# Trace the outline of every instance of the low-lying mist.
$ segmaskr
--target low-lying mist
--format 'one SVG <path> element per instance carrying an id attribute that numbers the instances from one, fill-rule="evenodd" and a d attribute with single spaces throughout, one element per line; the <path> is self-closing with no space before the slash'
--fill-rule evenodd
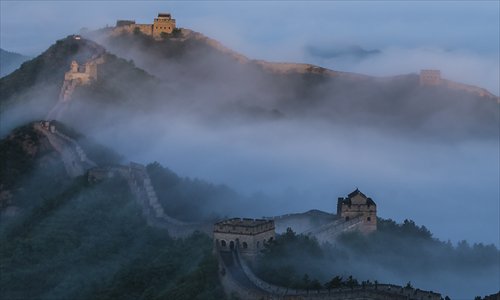
<path id="1" fill-rule="evenodd" d="M 320 53 L 308 51 L 304 55 L 304 59 L 329 68 L 336 69 L 377 76 L 392 76 L 400 74 L 416 73 L 423 69 L 438 69 L 442 71 L 443 77 L 447 79 L 483 87 L 496 95 L 500 93 L 499 86 L 500 62 L 497 54 L 476 53 L 459 49 L 446 49 L 435 47 L 404 48 L 395 46 L 387 47 L 373 51 L 359 54 L 352 49 L 349 56 L 339 58 L 329 56 L 339 51 L 338 49 L 325 46 Z"/>
<path id="2" fill-rule="evenodd" d="M 103 128 L 94 133 L 96 139 L 122 153 L 131 160 L 143 162 L 158 161 L 183 176 L 195 177 L 221 184 L 226 184 L 254 201 L 263 200 L 241 211 L 234 211 L 234 216 L 268 216 L 317 209 L 335 212 L 337 197 L 344 196 L 357 187 L 376 201 L 380 216 L 400 220 L 409 218 L 427 226 L 441 239 L 455 241 L 466 239 L 472 242 L 482 242 L 498 244 L 498 142 L 486 139 L 445 142 L 407 137 L 397 134 L 391 135 L 373 129 L 336 126 L 322 122 L 306 122 L 281 120 L 228 126 L 212 126 L 190 119 L 149 115 L 147 119 L 139 118 L 129 120 L 119 128 Z"/>
<path id="3" fill-rule="evenodd" d="M 99 66 L 98 82 L 78 91 L 61 121 L 77 129 L 130 160 L 145 163 L 157 161 L 182 176 L 194 177 L 219 184 L 226 184 L 252 201 L 231 212 L 235 216 L 261 217 L 317 209 L 334 212 L 337 198 L 346 195 L 357 187 L 376 201 L 380 216 L 397 220 L 410 219 L 427 226 L 441 239 L 462 240 L 499 244 L 498 195 L 498 129 L 493 126 L 498 120 L 498 105 L 491 100 L 482 99 L 463 93 L 419 88 L 415 78 L 387 83 L 342 80 L 330 81 L 320 77 L 271 75 L 249 65 L 242 65 L 197 40 L 156 42 L 144 36 L 134 35 L 106 41 L 104 45 L 133 63 L 108 54 L 105 64 Z M 2 120 L 2 130 L 19 125 L 28 115 L 43 118 L 41 106 L 49 111 L 54 99 L 40 88 L 38 93 L 32 90 L 24 97 L 33 101 L 13 106 L 1 112 L 11 121 Z M 154 78 L 134 66 L 134 62 L 139 66 L 153 70 Z M 88 50 L 84 40 L 77 48 L 77 53 Z M 72 46 L 74 42 L 64 41 L 58 47 Z"/>
<path id="4" fill-rule="evenodd" d="M 434 240 L 428 229 L 416 225 L 411 221 L 406 220 L 401 224 L 397 224 L 393 221 L 378 219 L 378 231 L 366 236 L 356 233 L 345 233 L 337 238 L 335 245 L 318 243 L 315 239 L 302 235 L 298 235 L 289 230 L 275 239 L 267 248 L 255 263 L 254 268 L 260 276 L 270 282 L 283 286 L 305 288 L 304 274 L 308 274 L 309 280 L 318 280 L 322 284 L 339 275 L 345 281 L 351 276 L 360 283 L 367 280 L 380 283 L 390 282 L 402 286 L 408 284 L 421 289 L 440 292 L 442 297 L 449 296 L 453 299 L 472 299 L 477 296 L 495 293 L 498 289 L 499 271 L 497 267 L 500 262 L 498 249 L 491 245 L 477 244 L 471 245 L 463 240 L 454 247 L 451 243 Z"/>

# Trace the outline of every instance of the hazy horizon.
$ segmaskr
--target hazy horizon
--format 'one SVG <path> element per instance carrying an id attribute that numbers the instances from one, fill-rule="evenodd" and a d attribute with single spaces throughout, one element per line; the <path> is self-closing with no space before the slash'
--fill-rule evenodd
<path id="1" fill-rule="evenodd" d="M 493 243 L 499 247 L 498 190 L 498 140 L 465 140 L 453 143 L 422 139 L 365 128 L 330 128 L 317 122 L 304 126 L 299 123 L 266 123 L 223 129 L 206 128 L 189 118 L 166 122 L 159 116 L 134 120 L 139 124 L 155 122 L 162 136 L 138 143 L 128 141 L 129 130 L 124 136 L 113 130 L 93 133 L 103 143 L 114 148 L 131 160 L 138 160 L 144 163 L 158 161 L 182 175 L 228 185 L 246 196 L 261 192 L 278 199 L 266 210 L 257 206 L 245 212 L 250 216 L 281 214 L 317 208 L 334 213 L 337 197 L 344 196 L 356 187 L 375 199 L 381 216 L 398 220 L 411 219 L 430 228 L 438 238 L 455 242 L 464 239 L 474 242 Z M 491 86 L 491 82 L 498 82 L 499 58 L 492 54 L 498 49 L 498 37 L 492 38 L 499 30 L 490 24 L 499 15 L 491 9 L 499 4 L 485 2 L 479 5 L 461 1 L 452 7 L 444 3 L 409 3 L 410 7 L 395 2 L 387 6 L 372 3 L 314 2 L 311 6 L 298 2 L 286 3 L 277 2 L 213 3 L 174 3 L 167 5 L 155 2 L 145 4 L 108 2 L 96 3 L 90 9 L 82 2 L 34 2 L 24 3 L 2 2 L 1 48 L 21 51 L 41 51 L 58 38 L 77 31 L 81 27 L 98 28 L 112 23 L 117 19 L 134 19 L 138 22 L 149 22 L 158 11 L 170 10 L 180 26 L 197 30 L 248 56 L 276 60 L 305 61 L 334 68 L 339 65 L 348 70 L 378 75 L 396 74 L 422 68 L 442 67 L 445 77 Z M 366 51 L 377 50 L 382 52 L 359 57 L 347 57 L 339 50 L 346 49 L 355 44 Z M 27 29 L 35 21 L 43 34 Z M 458 31 L 444 25 L 445 21 L 465 30 Z M 210 156 L 198 156 L 199 149 L 205 149 Z M 21 13 L 34 18 L 12 18 Z M 193 101 L 203 97 L 193 90 Z M 430 63 L 424 66 L 422 57 L 427 57 Z M 485 15 L 480 20 L 473 17 L 480 13 Z M 249 89 L 235 86 L 232 91 Z M 164 147 L 174 140 L 175 147 Z M 329 30 L 314 30 L 318 25 Z M 301 16 L 291 20 L 287 15 Z M 444 210 L 447 214 L 445 219 L 440 214 Z M 471 73 L 463 75 L 462 68 Z M 412 60 L 403 59 L 411 54 Z M 207 106 L 201 101 L 200 109 Z"/>
<path id="2" fill-rule="evenodd" d="M 95 2 L 90 6 L 80 1 L 47 1 L 25 2 L 1 1 L 1 14 L 0 43 L 2 49 L 36 57 L 56 40 L 77 32 L 83 27 L 94 29 L 113 25 L 117 19 L 132 19 L 140 23 L 150 23 L 159 11 L 169 11 L 177 20 L 177 26 L 196 30 L 253 59 L 310 63 L 336 70 L 355 72 L 378 76 L 387 76 L 417 72 L 421 69 L 441 69 L 445 78 L 483 87 L 499 96 L 500 50 L 498 39 L 500 32 L 499 3 L 494 1 L 417 2 L 411 1 L 391 2 L 389 7 L 385 1 L 358 1 L 353 3 L 341 1 L 323 2 L 270 2 L 252 1 L 235 3 L 202 1 L 165 3 L 156 1 L 133 2 L 105 1 Z M 335 55 L 353 46 L 366 50 L 379 50 L 378 54 L 359 58 L 346 55 Z M 320 50 L 315 52 L 308 51 L 312 46 Z M 23 14 L 23 18 L 15 17 Z"/>
<path id="3" fill-rule="evenodd" d="M 0 289 L 10 298 L 54 298 L 215 299 L 286 294 L 300 288 L 304 294 L 329 284 L 341 294 L 355 294 L 375 280 L 373 295 L 397 295 L 433 291 L 459 300 L 498 292 L 500 275 L 500 99 L 477 89 L 438 80 L 428 81 L 416 74 L 422 69 L 441 69 L 443 78 L 485 88 L 497 96 L 500 92 L 500 1 L 172 1 L 0 1 L 0 48 L 34 57 L 52 47 L 0 81 L 0 128 L 2 167 L 0 187 L 0 251 L 2 274 Z M 251 59 L 312 64 L 335 70 L 388 78 L 375 78 L 305 67 L 301 70 L 237 59 L 199 34 L 174 29 L 190 28 Z M 177 24 L 165 17 L 163 26 L 112 28 L 118 19 L 150 24 L 159 12 L 170 12 Z M 377 204 L 357 195 L 337 206 L 338 197 L 346 197 L 357 188 Z M 293 213 L 300 214 L 263 220 L 227 220 L 231 218 L 275 217 Z M 251 253 L 251 271 L 242 267 L 242 258 Z M 378 282 L 398 285 L 380 293 Z M 19 61 L 2 55 L 2 61 L 18 67 Z M 270 284 L 286 287 L 285 293 L 266 287 Z"/>

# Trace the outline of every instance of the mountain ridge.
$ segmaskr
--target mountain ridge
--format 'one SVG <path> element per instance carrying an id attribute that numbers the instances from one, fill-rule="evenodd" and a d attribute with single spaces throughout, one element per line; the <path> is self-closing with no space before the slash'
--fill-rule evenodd
<path id="1" fill-rule="evenodd" d="M 3 77 L 9 74 L 15 70 L 24 62 L 30 59 L 32 59 L 28 56 L 24 55 L 18 53 L 5 50 L 0 48 L 0 77 Z"/>
<path id="2" fill-rule="evenodd" d="M 387 76 L 375 76 L 344 71 L 339 71 L 322 67 L 318 65 L 306 63 L 282 62 L 278 62 L 259 59 L 251 59 L 240 53 L 223 45 L 222 43 L 199 32 L 184 28 L 180 28 L 184 39 L 194 37 L 194 38 L 205 42 L 209 45 L 224 53 L 229 55 L 239 62 L 245 64 L 257 64 L 267 71 L 280 74 L 287 73 L 310 73 L 331 76 L 343 76 L 355 79 L 361 79 L 390 80 L 404 76 L 408 76 L 404 74 Z M 445 79 L 442 79 L 446 82 L 444 85 L 450 88 L 459 89 L 484 96 L 488 98 L 493 98 L 500 102 L 500 98 L 484 88 L 477 86 Z M 411 73 L 407 75 L 416 74 L 417 73 Z M 374 51 L 367 51 L 371 53 Z M 378 50 L 374 50 L 376 53 Z"/>
<path id="3" fill-rule="evenodd" d="M 35 119 L 42 119 L 55 104 L 66 73 L 70 68 L 70 62 L 75 59 L 83 63 L 96 54 L 103 53 L 109 58 L 97 68 L 97 79 L 92 84 L 76 89 L 67 114 L 62 120 L 85 131 L 82 126 L 93 126 L 86 119 L 85 111 L 90 109 L 92 115 L 110 110 L 128 110 L 139 116 L 147 112 L 179 110 L 190 115 L 196 114 L 210 122 L 242 120 L 253 122 L 264 120 L 292 119 L 312 117 L 327 120 L 332 123 L 351 124 L 357 119 L 357 124 L 381 126 L 389 130 L 412 131 L 416 126 L 422 135 L 451 131 L 450 137 L 465 135 L 495 135 L 494 125 L 498 119 L 495 101 L 486 101 L 477 93 L 462 92 L 462 88 L 449 89 L 454 83 L 443 80 L 446 85 L 422 86 L 418 75 L 412 74 L 381 78 L 348 73 L 341 73 L 306 64 L 267 63 L 246 58 L 199 33 L 183 30 L 188 37 L 175 37 L 156 40 L 142 34 L 131 34 L 109 35 L 110 29 L 89 34 L 93 41 L 70 36 L 57 42 L 41 55 L 23 65 L 20 69 L 1 79 L 0 94 L 4 110 L 15 104 L 24 112 L 36 111 Z M 94 121 L 94 129 L 117 122 L 103 119 Z M 452 117 L 430 122 L 442 114 L 446 114 Z M 46 104 L 39 99 L 33 98 L 43 93 Z M 19 107 L 27 104 L 31 110 Z M 440 126 L 438 131 L 428 126 Z"/>

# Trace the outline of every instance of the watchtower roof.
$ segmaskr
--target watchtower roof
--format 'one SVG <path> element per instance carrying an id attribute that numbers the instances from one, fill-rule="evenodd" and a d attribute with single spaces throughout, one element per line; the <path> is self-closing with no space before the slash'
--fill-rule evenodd
<path id="1" fill-rule="evenodd" d="M 366 199 L 368 197 L 365 195 L 360 191 L 359 190 L 357 187 L 354 191 L 349 194 L 348 193 L 348 198 L 351 198 L 357 195 L 359 195 L 364 198 Z"/>
<path id="2" fill-rule="evenodd" d="M 274 223 L 274 221 L 265 219 L 261 219 L 243 218 L 232 218 L 215 223 L 215 225 L 227 225 L 234 226 L 253 227 L 257 227 L 264 224 L 270 223 Z"/>
<path id="3" fill-rule="evenodd" d="M 158 18 L 171 18 L 171 14 L 169 13 L 158 13 Z"/>
<path id="4" fill-rule="evenodd" d="M 361 192 L 357 187 L 354 191 L 349 194 L 348 194 L 347 198 L 339 198 L 339 202 L 340 201 L 343 203 L 350 205 L 351 203 L 351 199 L 358 195 L 361 197 L 366 200 L 366 204 L 369 205 L 376 205 L 374 201 Z"/>
<path id="5" fill-rule="evenodd" d="M 274 222 L 273 220 L 263 219 L 237 218 L 233 218 L 218 222 L 214 224 L 214 232 L 223 233 L 243 234 L 250 235 L 254 235 L 269 231 L 275 229 Z"/>

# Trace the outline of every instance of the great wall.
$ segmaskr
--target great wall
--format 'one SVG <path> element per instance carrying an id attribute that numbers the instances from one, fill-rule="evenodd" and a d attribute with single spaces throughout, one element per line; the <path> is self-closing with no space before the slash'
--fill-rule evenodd
<path id="1" fill-rule="evenodd" d="M 234 251 L 218 251 L 217 254 L 221 263 L 220 279 L 227 293 L 231 295 L 237 294 L 244 299 L 273 299 L 294 300 L 307 299 L 314 300 L 318 299 L 337 300 L 364 300 L 368 299 L 377 300 L 441 300 L 441 294 L 430 291 L 425 291 L 411 287 L 405 287 L 389 284 L 369 283 L 358 286 L 329 289 L 324 288 L 318 289 L 297 289 L 282 287 L 270 284 L 260 279 L 255 275 L 246 261 L 241 255 L 239 250 L 239 246 L 236 246 Z"/>
<path id="2" fill-rule="evenodd" d="M 441 299 L 441 295 L 435 292 L 388 284 L 371 283 L 347 288 L 308 290 L 295 289 L 273 285 L 262 280 L 252 271 L 249 263 L 257 257 L 261 249 L 274 238 L 275 232 L 282 233 L 290 227 L 297 233 L 314 237 L 320 242 L 334 243 L 337 236 L 345 232 L 358 231 L 366 234 L 376 230 L 376 204 L 357 189 L 346 198 L 338 198 L 337 214 L 315 211 L 264 218 L 259 220 L 249 219 L 229 219 L 215 224 L 203 222 L 197 223 L 184 222 L 168 215 L 159 200 L 146 168 L 140 164 L 131 162 L 127 165 L 99 166 L 89 158 L 77 141 L 60 132 L 49 120 L 34 124 L 35 129 L 44 135 L 59 154 L 70 177 L 86 175 L 89 182 L 96 182 L 119 176 L 125 179 L 132 194 L 141 208 L 148 225 L 165 229 L 171 237 L 183 238 L 198 230 L 214 237 L 214 250 L 219 262 L 219 277 L 227 295 L 237 295 L 243 299 L 329 299 L 333 300 L 348 299 L 401 299 L 420 300 L 427 299 L 436 300 Z M 65 75 L 58 102 L 47 116 L 47 120 L 59 119 L 69 103 L 75 90 L 79 86 L 88 85 L 97 80 L 97 66 L 105 61 L 101 53 L 93 57 L 82 66 L 73 60 L 70 69 Z M 496 97 L 483 89 L 459 84 L 442 79 L 439 70 L 423 70 L 420 75 L 420 86 L 438 86 L 442 85 L 455 89 L 461 89 L 478 94 L 483 97 Z M 340 75 L 335 72 L 310 65 L 269 63 L 254 61 L 265 69 L 276 73 L 301 72 L 323 73 L 333 76 Z M 119 32 L 129 32 L 136 28 L 152 35 L 153 25 L 141 25 L 134 22 L 122 21 Z M 237 60 L 247 63 L 251 61 L 219 44 L 210 43 L 215 47 L 235 56 Z M 183 32 L 202 39 L 194 33 L 183 30 Z M 354 74 L 347 73 L 343 75 L 361 78 Z M 235 230 L 235 226 L 241 226 L 241 231 Z M 147 26 L 152 26 L 150 31 L 143 28 Z"/>
<path id="3" fill-rule="evenodd" d="M 83 86 L 88 85 L 97 80 L 98 72 L 98 65 L 105 63 L 104 55 L 105 51 L 104 48 L 100 47 L 93 43 L 87 43 L 88 46 L 91 46 L 96 53 L 87 61 L 83 65 L 79 65 L 77 61 L 73 60 L 71 63 L 70 68 L 65 74 L 63 83 L 59 95 L 58 101 L 52 109 L 50 110 L 45 119 L 48 120 L 57 120 L 61 118 L 64 112 L 68 107 L 72 99 L 73 94 L 78 86 Z M 72 37 L 77 41 L 81 41 L 81 36 L 75 35 Z"/>
<path id="4" fill-rule="evenodd" d="M 388 284 L 366 285 L 349 288 L 310 290 L 291 289 L 270 284 L 258 278 L 253 272 L 246 260 L 256 256 L 245 258 L 247 251 L 241 252 L 240 239 L 236 238 L 223 248 L 216 237 L 225 233 L 216 231 L 219 222 L 214 225 L 206 223 L 191 223 L 180 221 L 166 214 L 157 196 L 146 169 L 143 165 L 132 162 L 128 165 L 98 166 L 89 158 L 77 141 L 58 131 L 55 125 L 48 121 L 43 121 L 34 124 L 34 128 L 45 136 L 53 147 L 60 155 L 69 176 L 74 177 L 86 175 L 89 182 L 96 182 L 117 176 L 125 178 L 137 203 L 141 206 L 143 215 L 147 221 L 148 225 L 164 229 L 174 238 L 183 238 L 196 231 L 201 231 L 214 236 L 214 250 L 219 260 L 219 276 L 225 290 L 228 295 L 236 294 L 246 299 L 358 299 L 440 299 L 440 294 Z M 334 238 L 340 233 L 355 230 L 366 230 L 363 214 L 349 219 L 337 218 L 320 226 L 312 226 L 300 233 L 316 237 L 321 241 L 334 242 Z M 257 226 L 264 226 L 264 232 L 272 231 L 269 241 L 274 237 L 274 221 L 282 227 L 289 224 L 293 226 L 293 219 L 300 218 L 300 214 L 274 217 L 262 220 Z M 364 195 L 357 190 L 350 194 L 353 201 Z M 242 221 L 252 224 L 255 220 L 250 219 L 230 219 Z M 245 250 L 252 248 L 243 242 Z M 273 224 L 266 228 L 265 224 Z M 264 238 L 262 245 L 266 242 Z"/>

